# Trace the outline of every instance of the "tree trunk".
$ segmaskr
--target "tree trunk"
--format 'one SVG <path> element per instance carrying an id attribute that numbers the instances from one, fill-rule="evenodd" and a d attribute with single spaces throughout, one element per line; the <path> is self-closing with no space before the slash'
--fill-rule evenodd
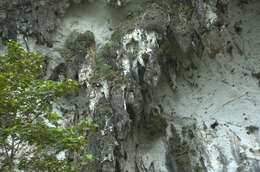
<path id="1" fill-rule="evenodd" d="M 13 170 L 13 157 L 10 157 L 9 166 L 9 172 L 12 172 Z"/>

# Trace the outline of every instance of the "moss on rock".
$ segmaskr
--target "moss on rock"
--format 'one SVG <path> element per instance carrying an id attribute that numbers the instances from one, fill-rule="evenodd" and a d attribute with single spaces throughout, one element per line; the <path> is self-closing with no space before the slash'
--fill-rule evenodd
<path id="1" fill-rule="evenodd" d="M 173 135 L 169 140 L 169 154 L 173 155 L 175 158 L 176 163 L 178 168 L 178 171 L 182 171 L 184 172 L 188 171 L 188 170 L 190 166 L 190 160 L 189 153 L 191 149 L 188 143 L 188 142 L 185 141 L 181 139 L 180 135 L 177 133 L 175 128 L 171 130 L 173 130 Z"/>
<path id="2" fill-rule="evenodd" d="M 117 68 L 115 64 L 116 52 L 115 48 L 111 43 L 107 43 L 95 54 L 94 59 L 94 72 L 92 72 L 90 82 L 95 85 L 96 84 L 100 82 L 102 80 L 106 80 L 110 83 L 112 87 L 116 87 L 116 88 L 120 87 L 123 83 L 123 75 L 122 71 Z"/>
<path id="3" fill-rule="evenodd" d="M 206 168 L 201 166 L 198 164 L 197 163 L 193 170 L 195 172 L 207 172 Z"/>
<path id="4" fill-rule="evenodd" d="M 149 135 L 153 136 L 156 135 L 161 135 L 165 134 L 165 131 L 167 127 L 167 122 L 165 118 L 161 116 L 157 116 L 151 115 L 147 117 L 145 121 L 145 128 Z"/>
<path id="5" fill-rule="evenodd" d="M 91 31 L 87 31 L 83 33 L 73 32 L 69 35 L 65 43 L 65 45 L 67 49 L 65 52 L 66 53 L 65 56 L 81 55 L 85 55 L 88 53 L 89 49 L 89 47 L 93 46 L 95 43 L 95 39 L 94 35 Z"/>

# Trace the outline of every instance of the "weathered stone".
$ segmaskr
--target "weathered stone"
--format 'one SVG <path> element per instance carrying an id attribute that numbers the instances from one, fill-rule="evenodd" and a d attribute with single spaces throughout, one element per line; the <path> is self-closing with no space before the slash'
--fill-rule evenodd
<path id="1" fill-rule="evenodd" d="M 132 0 L 82 1 L 78 0 L 49 1 L 14 0 L 7 4 L 0 4 L 0 32 L 2 40 L 14 39 L 25 37 L 30 50 L 41 50 L 49 64 L 46 78 L 57 80 L 69 78 L 79 81 L 80 85 L 77 93 L 67 96 L 60 106 L 60 112 L 67 120 L 67 126 L 78 122 L 88 116 L 93 118 L 99 125 L 95 133 L 86 134 L 90 144 L 81 153 L 91 153 L 95 156 L 94 164 L 96 168 L 88 169 L 77 163 L 78 155 L 66 155 L 84 171 L 123 172 L 253 172 L 259 172 L 259 124 L 258 105 L 260 101 L 258 97 L 259 90 L 257 77 L 249 75 L 257 73 L 259 68 L 258 31 L 259 26 L 258 1 L 200 0 L 174 0 L 170 1 L 154 0 Z M 45 46 L 35 45 L 34 40 Z M 115 31 L 111 40 L 109 34 Z M 70 3 L 74 3 L 73 8 L 69 8 Z M 61 19 L 65 17 L 61 24 L 57 21 Z M 65 11 L 73 11 L 65 15 Z M 73 29 L 73 33 L 65 39 Z M 96 33 L 94 40 L 92 32 Z M 98 39 L 99 45 L 95 46 Z"/>
<path id="2" fill-rule="evenodd" d="M 4 30 L 1 37 L 2 37 L 3 41 L 8 41 L 6 40 L 12 39 L 17 40 L 17 33 L 21 33 L 25 35 L 32 35 L 36 36 L 38 44 L 45 44 L 49 47 L 52 47 L 53 42 L 52 35 L 55 31 L 57 26 L 57 20 L 65 14 L 65 10 L 69 7 L 69 2 L 70 1 L 66 0 L 51 2 L 43 0 L 42 1 L 38 0 L 37 1 L 23 0 L 22 1 L 16 0 L 11 0 L 7 6 L 3 5 L 2 9 L 7 11 L 5 15 L 7 17 L 4 22 L 0 29 Z"/>
<path id="3" fill-rule="evenodd" d="M 165 34 L 170 21 L 170 17 L 169 14 L 166 13 L 163 8 L 154 4 L 153 3 L 152 7 L 151 7 L 146 11 L 145 12 L 138 23 L 139 27 L 147 31 L 154 31 L 158 33 Z"/>

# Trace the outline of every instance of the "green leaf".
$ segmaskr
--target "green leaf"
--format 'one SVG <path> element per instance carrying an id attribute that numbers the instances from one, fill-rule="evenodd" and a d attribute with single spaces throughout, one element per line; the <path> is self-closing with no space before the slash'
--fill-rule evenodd
<path id="1" fill-rule="evenodd" d="M 7 45 L 7 50 L 5 56 L 0 57 L 0 140 L 0 149 L 4 149 L 3 145 L 8 147 L 9 152 L 18 153 L 18 145 L 33 145 L 32 149 L 23 152 L 21 158 L 13 161 L 13 167 L 17 166 L 19 170 L 28 171 L 52 171 L 56 169 L 61 172 L 68 171 L 77 171 L 77 168 L 73 166 L 67 158 L 61 161 L 56 158 L 56 153 L 63 151 L 73 154 L 80 151 L 82 147 L 87 146 L 86 136 L 83 135 L 84 131 L 93 125 L 93 119 L 89 118 L 81 123 L 71 127 L 65 128 L 59 125 L 58 120 L 62 120 L 62 117 L 52 111 L 52 102 L 66 95 L 74 92 L 78 86 L 78 82 L 69 79 L 59 82 L 49 80 L 45 81 L 41 79 L 43 71 L 43 57 L 39 54 L 25 51 L 19 42 L 10 41 Z M 2 158 L 8 160 L 8 156 Z M 5 165 L 9 166 L 10 162 Z"/>

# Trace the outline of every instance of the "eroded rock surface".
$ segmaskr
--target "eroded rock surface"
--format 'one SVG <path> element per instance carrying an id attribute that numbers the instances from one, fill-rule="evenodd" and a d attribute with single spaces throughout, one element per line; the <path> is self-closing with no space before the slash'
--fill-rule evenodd
<path id="1" fill-rule="evenodd" d="M 138 0 L 74 1 L 63 0 L 55 3 L 43 0 L 35 1 L 24 0 L 20 1 L 14 0 L 9 3 L 1 3 L 0 18 L 2 43 L 11 38 L 26 41 L 24 45 L 29 49 L 41 52 L 47 60 L 46 79 L 59 80 L 69 78 L 79 81 L 80 87 L 77 93 L 66 98 L 58 104 L 59 111 L 67 120 L 66 126 L 75 123 L 88 116 L 92 117 L 99 125 L 97 132 L 88 135 L 89 145 L 83 152 L 93 154 L 97 159 L 94 163 L 96 168 L 89 171 L 116 172 L 251 172 L 260 172 L 259 141 L 259 107 L 260 101 L 259 72 L 259 37 L 260 20 L 259 9 L 260 3 L 255 0 L 250 1 L 244 0 L 175 0 L 171 1 L 153 0 L 136 1 Z M 77 165 L 77 155 L 66 155 L 70 157 Z"/>

